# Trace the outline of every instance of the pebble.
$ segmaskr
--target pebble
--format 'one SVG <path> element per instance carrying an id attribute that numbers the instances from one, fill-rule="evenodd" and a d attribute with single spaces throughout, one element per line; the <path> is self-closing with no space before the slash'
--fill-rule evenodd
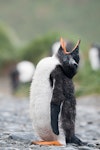
<path id="1" fill-rule="evenodd" d="M 76 126 L 76 130 L 77 136 L 83 140 L 84 141 L 88 142 L 88 144 L 84 146 L 78 146 L 74 144 L 69 144 L 65 146 L 47 146 L 31 145 L 32 140 L 37 140 L 37 137 L 36 137 L 32 127 L 32 123 L 29 116 L 29 102 L 28 98 L 22 99 L 9 96 L 0 96 L 0 150 L 100 150 L 100 109 L 100 96 L 96 97 L 97 96 L 92 96 L 84 97 L 80 98 L 77 102 L 77 111 Z"/>
<path id="2" fill-rule="evenodd" d="M 9 135 L 9 139 L 12 139 L 16 141 L 23 141 L 29 143 L 30 143 L 32 139 L 35 140 L 36 140 L 38 139 L 34 136 L 35 135 L 29 132 L 23 132 L 25 133 L 21 132 L 15 132 Z"/>

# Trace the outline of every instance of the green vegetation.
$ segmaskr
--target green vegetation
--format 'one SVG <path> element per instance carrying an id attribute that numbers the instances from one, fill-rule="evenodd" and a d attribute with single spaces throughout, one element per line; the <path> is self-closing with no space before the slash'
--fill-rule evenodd
<path id="1" fill-rule="evenodd" d="M 8 61 L 8 60 L 12 59 L 12 55 L 14 52 L 14 48 L 10 39 L 9 36 L 5 30 L 5 28 L 0 27 L 0 66 L 2 66 L 4 62 L 4 60 Z M 10 52 L 7 52 L 8 51 Z"/>
<path id="2" fill-rule="evenodd" d="M 76 86 L 77 87 L 76 90 L 76 95 L 79 96 L 91 94 L 100 94 L 100 70 L 96 71 L 93 71 L 91 68 L 88 60 L 84 60 L 86 61 L 84 66 L 81 68 L 80 68 L 78 73 L 75 78 Z"/>
<path id="3" fill-rule="evenodd" d="M 8 65 L 17 60 L 17 50 L 19 41 L 18 40 L 14 32 L 9 27 L 4 24 L 0 24 L 0 68 L 2 68 L 7 65 Z"/>
<path id="4" fill-rule="evenodd" d="M 100 18 L 99 14 L 100 8 L 100 0 L 86 0 L 82 1 L 76 0 L 66 0 L 62 2 L 61 0 L 49 0 L 51 1 L 43 0 L 34 1 L 30 0 L 24 0 L 24 2 L 20 0 L 5 0 L 0 2 L 0 21 L 5 22 L 5 24 L 0 22 L 0 71 L 1 73 L 3 68 L 10 65 L 15 62 L 23 60 L 30 60 L 36 65 L 39 60 L 44 57 L 49 55 L 52 44 L 56 41 L 62 36 L 66 39 L 71 40 L 75 42 L 79 39 L 81 39 L 80 51 L 81 51 L 84 61 L 84 65 L 80 68 L 78 73 L 74 79 L 76 86 L 76 95 L 79 96 L 83 95 L 96 93 L 100 93 L 100 71 L 93 71 L 90 66 L 88 58 L 88 53 L 89 47 L 92 42 L 100 43 L 100 30 L 99 26 L 100 22 Z M 20 87 L 23 92 L 24 87 Z M 29 84 L 28 86 L 24 89 L 28 89 Z"/>
<path id="5" fill-rule="evenodd" d="M 51 49 L 52 44 L 56 41 L 57 41 L 59 36 L 57 35 L 59 34 L 50 34 L 46 35 L 42 37 L 36 39 L 28 43 L 26 47 L 25 45 L 24 49 L 23 47 L 20 54 L 21 60 L 23 59 L 24 60 L 29 60 L 36 64 L 37 64 L 40 59 L 46 56 L 49 56 Z"/>
<path id="6" fill-rule="evenodd" d="M 89 42 L 100 42 L 100 26 L 99 28 L 100 22 L 100 0 L 49 0 L 51 1 L 45 0 L 8 0 L 1 0 L 0 3 L 0 20 L 4 21 L 16 31 L 21 40 L 28 40 L 29 41 L 49 32 L 51 33 L 54 32 L 62 33 L 66 33 L 66 39 L 67 37 L 68 39 L 67 32 L 69 31 L 76 35 L 76 34 L 80 35 L 80 39 L 82 37 Z"/>
<path id="7" fill-rule="evenodd" d="M 53 33 L 51 34 L 47 34 L 42 37 L 36 39 L 22 46 L 23 45 L 14 43 L 14 38 L 15 37 L 11 38 L 11 34 L 7 34 L 8 32 L 8 30 L 4 30 L 1 26 L 0 35 L 1 42 L 0 45 L 0 67 L 2 68 L 6 66 L 6 64 L 9 65 L 9 64 L 23 60 L 27 60 L 31 61 L 36 64 L 37 64 L 40 59 L 49 55 L 50 53 L 51 48 L 52 44 L 60 38 L 60 35 L 58 34 Z M 98 93 L 99 95 L 100 89 L 100 85 L 99 87 L 100 79 L 100 71 L 96 71 L 96 72 L 91 69 L 88 58 L 88 51 L 87 49 L 89 46 L 87 42 L 82 42 L 80 47 L 84 60 L 84 65 L 81 67 L 80 68 L 78 73 L 75 77 L 74 80 L 77 88 L 76 89 L 76 96 L 82 96 L 82 95 Z M 25 84 L 25 86 L 21 85 L 19 90 L 17 91 L 16 95 L 22 96 L 25 95 L 27 96 L 29 92 L 29 84 Z M 69 36 L 67 31 L 67 34 L 70 40 L 73 40 L 75 43 L 78 38 L 78 36 L 77 35 L 73 35 L 69 34 Z M 65 36 L 65 33 L 62 35 Z M 21 92 L 22 91 L 24 92 Z M 23 93 L 25 94 L 22 94 Z"/>

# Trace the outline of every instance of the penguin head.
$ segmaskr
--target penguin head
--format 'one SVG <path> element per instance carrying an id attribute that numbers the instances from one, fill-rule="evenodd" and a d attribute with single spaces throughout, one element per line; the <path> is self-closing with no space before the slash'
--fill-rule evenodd
<path id="1" fill-rule="evenodd" d="M 64 72 L 68 78 L 72 78 L 77 72 L 78 67 L 80 58 L 79 57 L 79 47 L 80 41 L 79 39 L 76 45 L 72 50 L 68 51 L 67 52 L 67 47 L 65 42 L 61 37 L 60 42 L 60 47 L 58 51 L 57 55 L 61 64 L 62 68 Z"/>

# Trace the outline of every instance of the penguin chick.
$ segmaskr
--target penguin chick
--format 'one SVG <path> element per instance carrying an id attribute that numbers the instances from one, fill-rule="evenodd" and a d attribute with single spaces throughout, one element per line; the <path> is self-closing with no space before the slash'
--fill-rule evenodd
<path id="1" fill-rule="evenodd" d="M 78 42 L 73 50 L 69 52 L 67 52 L 65 45 L 66 45 L 63 39 L 61 37 L 59 50 L 52 57 L 48 57 L 41 60 L 37 65 L 33 78 L 30 91 L 30 111 L 33 124 L 34 131 L 36 132 L 42 141 L 43 142 L 33 142 L 33 144 L 48 145 L 65 145 L 68 143 L 74 143 L 80 145 L 84 144 L 83 143 L 83 142 L 75 136 L 75 127 L 76 105 L 76 100 L 74 94 L 74 88 L 73 84 L 72 79 L 77 72 L 77 70 L 79 62 L 79 47 L 80 41 L 78 41 Z"/>

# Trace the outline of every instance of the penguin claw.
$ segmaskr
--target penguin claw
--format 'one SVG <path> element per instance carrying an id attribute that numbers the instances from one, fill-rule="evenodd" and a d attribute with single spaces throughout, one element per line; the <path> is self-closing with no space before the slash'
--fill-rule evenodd
<path id="1" fill-rule="evenodd" d="M 31 144 L 44 146 L 63 146 L 60 142 L 56 141 L 32 141 Z"/>
<path id="2" fill-rule="evenodd" d="M 71 140 L 71 142 L 76 144 L 80 146 L 84 145 L 84 142 L 83 142 L 78 138 L 75 136 L 73 136 Z"/>
<path id="3" fill-rule="evenodd" d="M 79 138 L 74 135 L 71 139 L 72 140 L 67 140 L 66 138 L 66 143 L 72 143 L 76 144 L 80 146 L 87 145 L 87 142 L 82 142 Z"/>

